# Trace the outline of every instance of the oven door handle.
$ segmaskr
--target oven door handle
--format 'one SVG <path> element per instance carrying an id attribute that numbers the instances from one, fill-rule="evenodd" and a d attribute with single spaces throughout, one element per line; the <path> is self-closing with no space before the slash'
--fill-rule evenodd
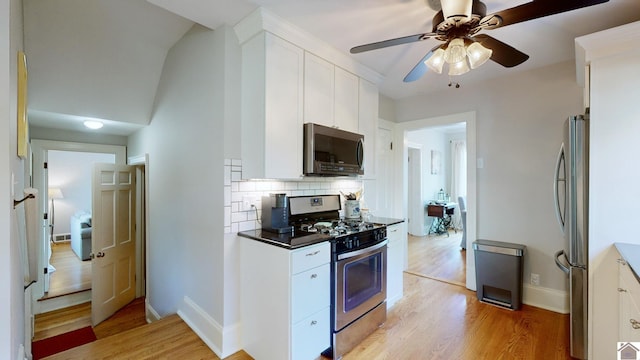
<path id="1" fill-rule="evenodd" d="M 389 240 L 385 240 L 373 246 L 358 250 L 338 255 L 338 260 L 343 260 L 349 258 L 350 258 L 364 254 L 381 248 L 387 245 L 388 241 Z"/>

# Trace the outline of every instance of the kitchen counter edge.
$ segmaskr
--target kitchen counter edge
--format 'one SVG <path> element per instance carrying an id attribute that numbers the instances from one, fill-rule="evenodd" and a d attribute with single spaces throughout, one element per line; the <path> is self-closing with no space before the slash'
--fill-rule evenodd
<path id="1" fill-rule="evenodd" d="M 369 221 L 370 222 L 387 226 L 395 225 L 396 224 L 403 223 L 405 219 L 400 219 L 381 217 L 377 217 L 373 216 Z"/>
<path id="2" fill-rule="evenodd" d="M 640 276 L 637 275 L 640 270 L 640 245 L 636 244 L 622 243 L 614 243 L 614 245 L 623 258 L 627 263 L 632 271 L 636 279 L 640 284 Z"/>
<path id="3" fill-rule="evenodd" d="M 322 238 L 299 244 L 292 245 L 284 242 L 271 239 L 267 237 L 263 237 L 261 229 L 249 230 L 236 233 L 238 236 L 258 241 L 285 249 L 289 250 L 293 250 L 316 244 L 331 240 L 326 238 L 322 239 Z M 269 236 L 278 236 L 270 232 L 269 232 Z M 287 236 L 284 233 L 283 236 Z"/>

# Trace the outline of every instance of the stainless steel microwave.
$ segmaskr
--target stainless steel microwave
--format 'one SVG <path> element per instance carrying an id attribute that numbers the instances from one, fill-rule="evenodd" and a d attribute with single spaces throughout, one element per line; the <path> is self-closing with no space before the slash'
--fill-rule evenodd
<path id="1" fill-rule="evenodd" d="M 303 164 L 304 174 L 310 176 L 355 176 L 364 174 L 364 136 L 362 135 L 334 128 L 307 122 L 304 126 L 304 145 Z"/>

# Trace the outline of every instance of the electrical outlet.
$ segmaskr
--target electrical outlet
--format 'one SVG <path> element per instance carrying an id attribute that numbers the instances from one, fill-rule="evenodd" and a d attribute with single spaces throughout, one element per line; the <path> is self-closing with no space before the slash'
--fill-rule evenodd
<path id="1" fill-rule="evenodd" d="M 258 197 L 256 196 L 245 195 L 244 197 L 243 195 L 242 202 L 241 211 L 249 211 L 253 209 L 255 207 L 257 207 L 257 203 Z"/>
<path id="2" fill-rule="evenodd" d="M 540 284 L 540 276 L 539 274 L 531 273 L 531 284 L 537 286 L 541 285 Z"/>

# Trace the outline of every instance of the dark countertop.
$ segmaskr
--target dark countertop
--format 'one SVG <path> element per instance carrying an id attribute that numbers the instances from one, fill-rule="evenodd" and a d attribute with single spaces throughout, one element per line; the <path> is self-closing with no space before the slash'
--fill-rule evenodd
<path id="1" fill-rule="evenodd" d="M 398 224 L 404 222 L 404 219 L 387 218 L 383 217 L 376 217 L 374 216 L 368 221 L 373 223 L 380 224 L 388 226 Z"/>
<path id="2" fill-rule="evenodd" d="M 629 266 L 633 273 L 636 279 L 640 282 L 640 277 L 637 275 L 640 271 L 640 245 L 636 244 L 620 243 L 614 243 L 614 245 L 618 251 L 622 256 Z"/>
<path id="3" fill-rule="evenodd" d="M 237 235 L 247 238 L 259 241 L 291 250 L 327 241 L 331 239 L 330 235 L 315 233 L 308 233 L 298 234 L 294 232 L 279 234 L 259 229 L 240 232 Z"/>

